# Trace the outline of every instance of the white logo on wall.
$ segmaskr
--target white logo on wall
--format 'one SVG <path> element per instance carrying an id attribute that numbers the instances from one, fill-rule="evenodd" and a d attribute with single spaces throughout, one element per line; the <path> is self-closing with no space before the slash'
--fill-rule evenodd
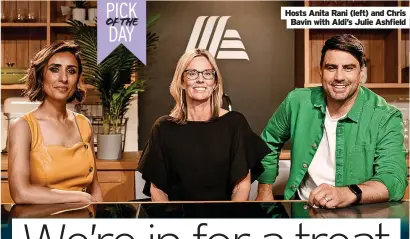
<path id="1" fill-rule="evenodd" d="M 226 24 L 230 16 L 209 16 L 199 16 L 196 21 L 189 40 L 186 50 L 197 48 L 207 49 L 216 59 L 244 59 L 249 60 L 248 54 L 246 53 L 245 48 L 242 42 L 238 31 L 230 29 L 225 29 Z M 217 26 L 215 25 L 218 20 Z"/>

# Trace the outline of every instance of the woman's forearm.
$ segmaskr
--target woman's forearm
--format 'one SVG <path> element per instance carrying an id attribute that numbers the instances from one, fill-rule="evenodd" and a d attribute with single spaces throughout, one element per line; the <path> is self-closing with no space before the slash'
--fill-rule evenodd
<path id="1" fill-rule="evenodd" d="M 97 177 L 97 174 L 95 174 L 95 177 L 91 185 L 91 194 L 95 201 L 98 202 L 103 202 L 103 198 L 101 189 L 98 181 L 96 177 Z"/>
<path id="2" fill-rule="evenodd" d="M 151 200 L 154 202 L 158 202 L 169 201 L 168 195 L 160 189 L 155 186 L 155 185 L 151 183 L 150 190 L 151 196 Z"/>
<path id="3" fill-rule="evenodd" d="M 249 197 L 251 186 L 250 172 L 248 172 L 248 175 L 238 182 L 235 186 L 232 192 L 231 200 L 234 201 L 248 201 L 249 199 Z"/>
<path id="4" fill-rule="evenodd" d="M 59 212 L 64 211 L 78 210 L 82 208 L 86 208 L 89 204 L 50 204 L 34 205 L 30 204 L 32 205 L 14 205 L 11 210 L 10 214 L 12 218 L 41 218 L 46 217 Z"/>
<path id="5" fill-rule="evenodd" d="M 103 199 L 101 190 L 99 188 L 96 190 L 92 191 L 91 196 L 94 198 L 95 202 L 101 202 L 105 201 Z"/>
<path id="6" fill-rule="evenodd" d="M 30 185 L 25 187 L 20 187 L 19 189 L 11 190 L 11 194 L 13 201 L 17 204 L 43 204 L 66 203 L 88 203 L 94 201 L 91 195 L 87 193 L 76 191 L 68 191 L 64 190 L 52 189 L 45 187 L 33 185 Z"/>
<path id="7" fill-rule="evenodd" d="M 249 186 L 244 184 L 239 185 L 239 183 L 235 188 L 233 192 L 232 197 L 231 196 L 232 201 L 247 201 L 249 200 L 250 188 L 250 183 Z"/>

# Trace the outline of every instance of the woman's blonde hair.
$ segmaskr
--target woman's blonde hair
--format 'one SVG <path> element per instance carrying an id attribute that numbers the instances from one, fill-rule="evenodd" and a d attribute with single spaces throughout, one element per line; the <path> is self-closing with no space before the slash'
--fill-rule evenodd
<path id="1" fill-rule="evenodd" d="M 211 119 L 219 117 L 220 110 L 222 103 L 223 87 L 221 74 L 217 66 L 216 62 L 214 58 L 207 50 L 203 49 L 193 49 L 189 50 L 182 55 L 178 62 L 174 76 L 170 86 L 170 93 L 175 101 L 175 105 L 170 114 L 178 124 L 185 124 L 187 121 L 187 111 L 186 94 L 182 84 L 184 72 L 193 59 L 200 56 L 207 58 L 212 67 L 213 70 L 215 70 L 215 84 L 214 89 L 211 96 Z"/>

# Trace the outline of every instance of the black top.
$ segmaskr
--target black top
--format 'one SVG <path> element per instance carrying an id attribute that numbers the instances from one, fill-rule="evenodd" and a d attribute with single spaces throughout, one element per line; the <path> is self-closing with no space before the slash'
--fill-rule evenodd
<path id="1" fill-rule="evenodd" d="M 154 183 L 158 188 L 168 194 L 169 200 L 209 201 L 214 200 L 231 200 L 232 191 L 236 182 L 246 176 L 250 169 L 253 181 L 264 171 L 261 161 L 270 150 L 264 141 L 252 131 L 245 117 L 239 112 L 231 111 L 220 117 L 207 122 L 197 121 L 189 121 L 183 125 L 175 123 L 170 116 L 162 116 L 157 120 L 152 129 L 150 139 L 145 147 L 140 160 L 138 171 L 142 173 L 143 179 L 147 181 L 143 193 L 149 196 L 150 182 Z"/>

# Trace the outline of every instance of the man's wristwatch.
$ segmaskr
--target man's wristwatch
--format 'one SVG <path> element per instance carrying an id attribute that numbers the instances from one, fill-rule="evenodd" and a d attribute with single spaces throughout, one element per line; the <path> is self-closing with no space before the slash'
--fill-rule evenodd
<path id="1" fill-rule="evenodd" d="M 353 184 L 351 185 L 349 185 L 348 188 L 355 194 L 357 198 L 355 202 L 352 204 L 359 204 L 359 203 L 361 200 L 362 196 L 362 192 L 361 190 L 357 185 Z"/>

